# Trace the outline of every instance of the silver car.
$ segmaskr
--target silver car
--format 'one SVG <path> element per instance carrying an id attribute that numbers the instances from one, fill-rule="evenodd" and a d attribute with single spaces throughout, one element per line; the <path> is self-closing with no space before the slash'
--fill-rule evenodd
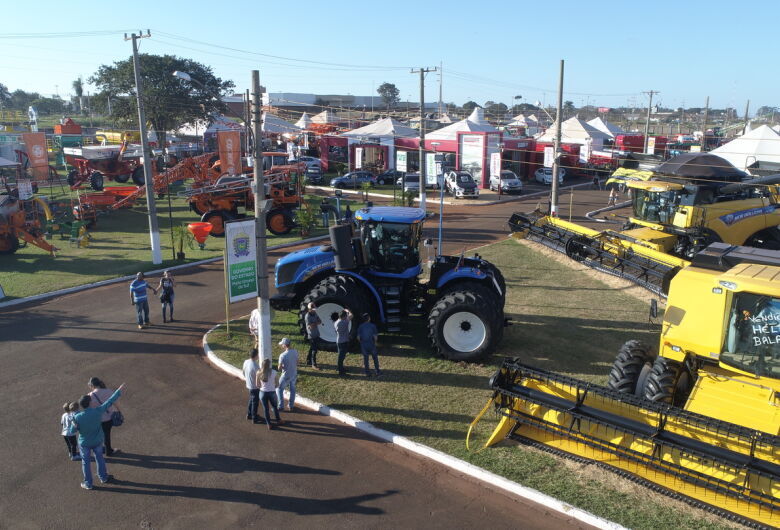
<path id="1" fill-rule="evenodd" d="M 498 191 L 509 194 L 512 193 L 522 193 L 522 183 L 515 173 L 509 170 L 502 170 L 500 173 L 500 178 L 495 175 L 491 176 L 489 183 L 489 187 L 491 191 Z"/>

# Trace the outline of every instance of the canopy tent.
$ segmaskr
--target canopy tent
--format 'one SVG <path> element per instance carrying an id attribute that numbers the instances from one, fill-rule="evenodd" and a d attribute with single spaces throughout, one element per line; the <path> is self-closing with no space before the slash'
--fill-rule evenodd
<path id="1" fill-rule="evenodd" d="M 440 123 L 447 124 L 453 123 L 453 121 L 451 117 L 446 113 L 444 113 L 438 120 Z"/>
<path id="2" fill-rule="evenodd" d="M 328 109 L 317 114 L 311 118 L 312 123 L 321 124 L 330 124 L 337 123 L 340 121 L 337 115 L 329 109 Z"/>
<path id="3" fill-rule="evenodd" d="M 20 163 L 15 161 L 10 160 L 6 158 L 0 157 L 0 168 L 7 168 L 16 167 L 20 165 Z"/>
<path id="4" fill-rule="evenodd" d="M 301 129 L 306 129 L 312 124 L 312 120 L 310 116 L 305 112 L 304 111 L 300 118 L 295 124 L 295 125 Z"/>
<path id="5" fill-rule="evenodd" d="M 760 163 L 780 163 L 780 135 L 767 125 L 763 125 L 709 152 L 724 159 L 737 168 L 743 170 Z"/>
<path id="6" fill-rule="evenodd" d="M 603 141 L 611 138 L 611 136 L 599 130 L 578 118 L 574 117 L 563 122 L 561 128 L 561 142 L 565 143 L 578 144 L 584 145 L 590 142 L 594 144 L 592 149 L 600 149 Z M 556 130 L 556 123 L 554 123 L 541 135 L 536 139 L 540 142 L 554 142 Z"/>
<path id="7" fill-rule="evenodd" d="M 684 153 L 667 160 L 656 167 L 655 172 L 666 175 L 690 178 L 698 178 L 728 181 L 739 181 L 745 176 L 744 172 L 738 169 L 725 159 L 711 153 Z"/>
<path id="8" fill-rule="evenodd" d="M 385 137 L 389 136 L 394 137 L 416 138 L 419 134 L 417 130 L 402 124 L 392 118 L 388 117 L 376 121 L 367 125 L 341 134 L 343 136 L 354 138 L 363 137 L 371 138 L 372 137 Z"/>
<path id="9" fill-rule="evenodd" d="M 625 134 L 625 131 L 621 128 L 607 121 L 603 120 L 599 117 L 597 117 L 587 122 L 587 124 L 608 135 L 613 138 L 620 134 Z"/>
<path id="10" fill-rule="evenodd" d="M 277 116 L 266 112 L 263 117 L 263 132 L 267 134 L 295 134 L 301 132 L 301 128 L 289 122 L 288 122 Z"/>
<path id="11" fill-rule="evenodd" d="M 459 132 L 486 132 L 495 133 L 500 132 L 495 127 L 487 122 L 484 118 L 484 112 L 476 112 L 483 110 L 477 106 L 468 118 L 458 121 L 433 132 L 426 134 L 426 141 L 436 140 L 437 141 L 455 141 Z"/>
<path id="12" fill-rule="evenodd" d="M 523 114 L 519 114 L 513 117 L 511 121 L 506 125 L 509 127 L 539 127 L 539 122 L 532 116 L 527 117 Z"/>
<path id="13" fill-rule="evenodd" d="M 467 119 L 472 122 L 482 125 L 486 125 L 491 126 L 487 120 L 485 119 L 484 110 L 482 107 L 475 107 L 472 112 Z"/>

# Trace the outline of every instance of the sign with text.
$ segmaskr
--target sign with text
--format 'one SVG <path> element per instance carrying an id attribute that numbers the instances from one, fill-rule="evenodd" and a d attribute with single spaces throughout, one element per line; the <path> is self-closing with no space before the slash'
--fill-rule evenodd
<path id="1" fill-rule="evenodd" d="M 48 176 L 48 154 L 46 146 L 46 142 L 45 133 L 26 133 L 22 134 L 22 139 L 25 145 L 25 151 L 29 159 L 33 175 L 38 179 L 46 179 Z"/>
<path id="2" fill-rule="evenodd" d="M 355 169 L 361 169 L 362 167 L 363 155 L 363 148 L 359 147 L 356 147 L 354 151 L 355 153 L 355 158 L 354 165 Z"/>
<path id="3" fill-rule="evenodd" d="M 495 152 L 490 154 L 490 173 L 491 177 L 499 178 L 501 169 L 501 152 Z"/>
<path id="4" fill-rule="evenodd" d="M 554 147 L 550 146 L 546 146 L 544 149 L 544 161 L 543 163 L 544 167 L 551 168 L 554 162 Z"/>
<path id="5" fill-rule="evenodd" d="M 647 143 L 647 149 L 646 154 L 654 154 L 655 152 L 655 147 L 656 141 L 655 137 L 649 137 Z"/>
<path id="6" fill-rule="evenodd" d="M 217 133 L 221 170 L 223 174 L 238 175 L 242 173 L 240 131 L 219 131 Z"/>
<path id="7" fill-rule="evenodd" d="M 230 222 L 225 224 L 225 273 L 227 277 L 228 297 L 230 303 L 257 297 L 258 293 L 256 259 L 255 219 Z"/>
<path id="8" fill-rule="evenodd" d="M 408 172 L 407 165 L 407 151 L 396 151 L 396 170 L 400 172 Z"/>
<path id="9" fill-rule="evenodd" d="M 33 192 L 32 181 L 24 179 L 24 180 L 21 179 L 17 181 L 17 188 L 19 199 L 23 200 L 27 200 L 33 198 Z"/>

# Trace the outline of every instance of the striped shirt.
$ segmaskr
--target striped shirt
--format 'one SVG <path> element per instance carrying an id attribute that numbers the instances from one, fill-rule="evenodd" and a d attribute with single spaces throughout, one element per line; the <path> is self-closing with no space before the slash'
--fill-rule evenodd
<path id="1" fill-rule="evenodd" d="M 148 285 L 145 280 L 141 280 L 135 279 L 130 285 L 130 292 L 132 293 L 134 302 L 139 302 L 147 300 L 147 291 Z"/>

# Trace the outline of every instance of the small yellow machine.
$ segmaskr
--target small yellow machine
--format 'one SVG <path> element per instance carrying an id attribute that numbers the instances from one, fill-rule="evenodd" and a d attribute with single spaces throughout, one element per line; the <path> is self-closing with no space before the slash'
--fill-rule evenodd
<path id="1" fill-rule="evenodd" d="M 493 405 L 501 420 L 485 444 L 486 448 L 508 437 L 525 439 L 559 451 L 591 459 L 714 509 L 729 512 L 746 521 L 776 527 L 780 525 L 780 252 L 717 243 L 709 246 L 672 278 L 657 351 L 637 341 L 628 341 L 618 354 L 605 387 L 527 366 L 516 360 L 507 360 L 490 381 L 495 394 L 471 426 Z"/>

